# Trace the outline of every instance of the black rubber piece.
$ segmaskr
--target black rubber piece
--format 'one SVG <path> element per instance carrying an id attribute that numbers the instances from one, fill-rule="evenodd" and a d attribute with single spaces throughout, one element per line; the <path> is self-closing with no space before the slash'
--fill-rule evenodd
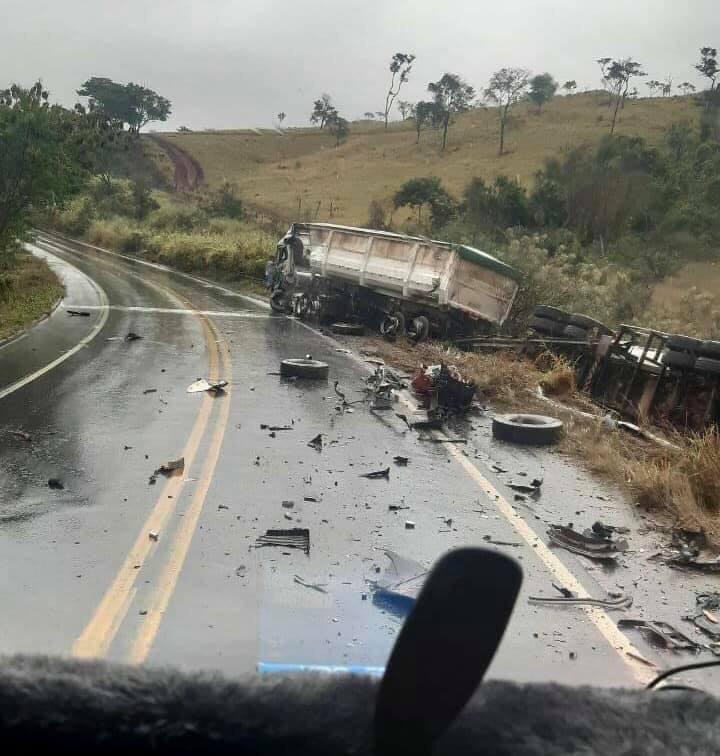
<path id="1" fill-rule="evenodd" d="M 705 357 L 710 357 L 716 359 L 720 359 L 720 341 L 704 341 L 697 351 L 698 355 Z"/>
<path id="2" fill-rule="evenodd" d="M 577 340 L 589 340 L 589 334 L 588 330 L 580 327 L 572 325 L 569 325 L 564 328 L 563 332 L 563 336 Z"/>
<path id="3" fill-rule="evenodd" d="M 559 323 L 567 324 L 569 322 L 570 314 L 556 307 L 545 305 L 537 305 L 533 311 L 533 316 L 549 319 Z"/>
<path id="4" fill-rule="evenodd" d="M 430 331 L 430 323 L 428 318 L 422 314 L 412 319 L 412 329 L 408 329 L 408 337 L 416 343 L 420 343 L 424 341 L 428 338 Z"/>
<path id="5" fill-rule="evenodd" d="M 674 351 L 690 351 L 697 352 L 703 343 L 700 339 L 679 335 L 671 335 L 668 339 L 666 343 L 667 348 Z"/>
<path id="6" fill-rule="evenodd" d="M 557 322 L 543 317 L 533 317 L 529 323 L 529 327 L 531 330 L 544 335 L 555 336 L 561 336 L 564 329 L 563 324 Z"/>
<path id="7" fill-rule="evenodd" d="M 349 323 L 337 322 L 339 323 L 334 323 L 330 326 L 330 330 L 334 333 L 346 335 L 363 335 L 365 331 L 364 325 L 359 323 Z"/>
<path id="8" fill-rule="evenodd" d="M 578 313 L 573 313 L 570 317 L 568 321 L 570 325 L 581 327 L 587 330 L 596 329 L 599 335 L 610 334 L 614 332 L 601 322 L 588 316 Z"/>
<path id="9" fill-rule="evenodd" d="M 563 431 L 563 422 L 559 419 L 543 415 L 525 414 L 496 415 L 492 424 L 493 436 L 498 439 L 523 444 L 550 444 L 555 443 L 561 438 Z"/>
<path id="10" fill-rule="evenodd" d="M 301 358 L 299 359 L 286 359 L 281 361 L 280 366 L 280 374 L 284 377 L 311 378 L 327 378 L 329 371 L 329 364 L 309 358 Z"/>
<path id="11" fill-rule="evenodd" d="M 288 314 L 288 304 L 285 291 L 278 289 L 271 293 L 269 302 L 272 310 L 277 313 Z"/>
<path id="12" fill-rule="evenodd" d="M 695 360 L 694 367 L 694 371 L 716 375 L 720 375 L 720 359 L 714 359 L 707 357 L 699 357 Z"/>
<path id="13" fill-rule="evenodd" d="M 695 362 L 695 356 L 689 352 L 675 351 L 669 351 L 662 356 L 662 361 L 666 366 L 684 369 L 692 369 Z"/>

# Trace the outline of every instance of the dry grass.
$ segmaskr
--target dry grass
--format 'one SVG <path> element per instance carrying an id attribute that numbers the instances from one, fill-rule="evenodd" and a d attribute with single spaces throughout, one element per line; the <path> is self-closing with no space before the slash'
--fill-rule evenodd
<path id="1" fill-rule="evenodd" d="M 607 425 L 600 410 L 576 390 L 571 366 L 560 358 L 531 362 L 506 353 L 477 354 L 462 352 L 433 342 L 411 347 L 405 341 L 390 345 L 374 337 L 366 340 L 388 363 L 411 372 L 421 363 L 430 364 L 442 361 L 456 365 L 464 375 L 477 381 L 484 398 L 497 408 L 540 412 L 559 416 L 565 422 L 566 434 L 558 449 L 578 461 L 588 471 L 620 487 L 634 503 L 650 512 L 659 522 L 705 532 L 710 544 L 720 548 L 720 435 L 716 429 L 694 436 L 675 435 L 672 439 L 677 449 L 665 447 Z M 537 385 L 544 385 L 546 392 L 559 391 L 565 403 L 548 409 L 548 404 L 540 399 L 536 391 Z M 578 414 L 577 409 L 593 413 L 594 418 Z"/>
<path id="2" fill-rule="evenodd" d="M 0 340 L 28 327 L 41 316 L 49 312 L 64 292 L 63 286 L 45 262 L 26 253 L 21 253 L 17 256 L 16 263 L 8 270 L 0 270 Z"/>
<path id="3" fill-rule="evenodd" d="M 497 110 L 480 108 L 460 116 L 450 129 L 447 150 L 440 153 L 437 133 L 424 133 L 417 146 L 412 122 L 392 124 L 387 131 L 381 125 L 367 122 L 352 123 L 349 141 L 335 149 L 331 136 L 315 128 L 287 130 L 284 135 L 270 129 L 163 134 L 195 157 L 202 164 L 208 184 L 216 186 L 226 179 L 237 183 L 245 202 L 290 221 L 309 213 L 321 220 L 364 224 L 372 198 L 387 204 L 401 182 L 415 176 L 438 175 L 450 191 L 459 194 L 470 178 L 477 175 L 489 180 L 501 173 L 517 178 L 528 186 L 545 159 L 568 147 L 597 140 L 609 132 L 608 110 L 605 97 L 591 93 L 557 98 L 536 115 L 534 109 L 524 104 L 514 110 L 513 127 L 507 134 L 507 153 L 499 158 Z M 653 98 L 629 102 L 620 115 L 617 133 L 639 135 L 656 144 L 670 123 L 697 119 L 697 111 L 690 98 Z M 396 213 L 396 223 L 405 220 Z"/>

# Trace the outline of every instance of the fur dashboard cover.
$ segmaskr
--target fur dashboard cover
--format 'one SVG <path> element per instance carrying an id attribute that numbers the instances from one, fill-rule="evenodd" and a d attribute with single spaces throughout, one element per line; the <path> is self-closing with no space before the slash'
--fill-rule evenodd
<path id="1" fill-rule="evenodd" d="M 350 677 L 266 677 L 234 682 L 217 675 L 189 675 L 169 669 L 156 669 L 38 657 L 17 656 L 0 659 L 0 741 L 4 753 L 45 754 L 195 754 L 333 754 L 372 754 L 372 721 L 377 681 Z M 449 731 L 436 743 L 434 754 L 720 754 L 720 707 L 718 699 L 698 693 L 569 688 L 550 684 L 528 685 L 494 682 L 484 684 Z"/>

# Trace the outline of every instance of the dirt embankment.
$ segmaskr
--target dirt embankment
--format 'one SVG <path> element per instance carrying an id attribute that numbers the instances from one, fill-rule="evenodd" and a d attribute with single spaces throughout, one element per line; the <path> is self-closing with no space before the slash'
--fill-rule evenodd
<path id="1" fill-rule="evenodd" d="M 174 168 L 174 190 L 178 193 L 191 193 L 197 189 L 204 179 L 203 169 L 199 162 L 173 143 L 156 135 L 149 137 L 165 152 L 172 163 Z"/>

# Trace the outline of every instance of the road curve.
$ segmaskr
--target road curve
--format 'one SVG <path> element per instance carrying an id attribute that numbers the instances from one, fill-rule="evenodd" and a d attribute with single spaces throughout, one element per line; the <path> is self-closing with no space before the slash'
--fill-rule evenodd
<path id="1" fill-rule="evenodd" d="M 510 627 L 490 673 L 497 678 L 634 686 L 652 671 L 627 655 L 630 645 L 603 609 L 539 607 L 527 603 L 527 595 L 553 595 L 551 580 L 602 596 L 605 576 L 583 570 L 579 558 L 548 551 L 537 512 L 510 504 L 512 493 L 487 466 L 483 424 L 456 427 L 471 440 L 465 450 L 422 441 L 391 413 L 372 413 L 359 403 L 352 412 L 338 413 L 333 381 L 352 399 L 358 397 L 366 367 L 329 338 L 292 319 L 278 316 L 236 291 L 43 234 L 36 244 L 82 271 L 108 299 L 74 303 L 105 319 L 97 335 L 63 362 L 0 399 L 0 589 L 5 600 L 0 652 L 43 652 L 243 673 L 264 665 L 305 664 L 382 668 L 403 619 L 373 600 L 369 585 L 386 565 L 385 548 L 427 565 L 451 547 L 495 541 L 522 564 L 526 581 Z M 331 364 L 330 384 L 285 383 L 276 374 L 280 359 L 309 353 Z M 256 539 L 269 528 L 310 528 L 310 553 L 279 547 L 254 548 Z M 225 378 L 230 386 L 225 395 L 187 394 L 186 387 L 199 377 Z M 181 456 L 186 460 L 183 474 L 148 482 L 161 463 Z M 38 359 L 29 337 L 17 344 L 14 362 Z M 364 479 L 361 474 L 390 466 L 390 480 Z M 563 484 L 546 472 L 543 497 Z M 320 432 L 326 441 L 321 453 L 306 444 Z M 393 455 L 409 456 L 407 468 L 392 465 Z M 49 490 L 48 478 L 62 479 L 65 490 Z M 129 343 L 122 338 L 132 330 L 144 338 Z M 13 436 L 13 429 L 30 433 L 32 442 Z M 265 425 L 291 428 L 271 432 Z M 538 457 L 522 458 L 526 468 Z M 409 508 L 389 511 L 389 503 Z"/>

